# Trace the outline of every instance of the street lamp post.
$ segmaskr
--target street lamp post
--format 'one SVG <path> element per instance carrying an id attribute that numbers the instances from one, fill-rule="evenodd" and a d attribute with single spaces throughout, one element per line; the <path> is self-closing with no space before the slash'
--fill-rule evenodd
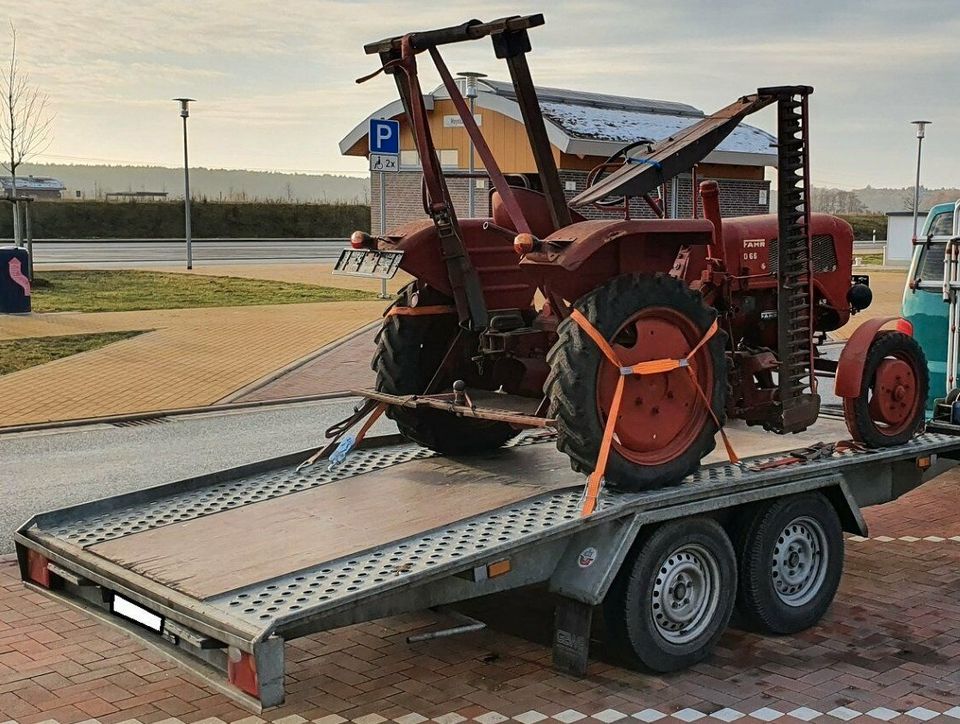
<path id="1" fill-rule="evenodd" d="M 913 229 L 912 242 L 916 245 L 917 239 L 917 231 L 919 207 L 920 177 L 922 144 L 925 134 L 925 126 L 930 124 L 930 121 L 920 120 L 910 122 L 917 126 L 916 135 L 918 142 L 918 146 L 916 170 L 916 176 L 913 213 Z"/>
<path id="2" fill-rule="evenodd" d="M 468 183 L 468 218 L 476 217 L 475 199 L 476 181 L 473 175 L 475 171 L 475 153 L 474 144 L 471 136 L 469 140 L 468 169 L 469 174 Z M 469 101 L 469 109 L 472 117 L 475 113 L 475 102 L 478 95 L 477 79 L 487 77 L 485 73 L 473 72 L 460 72 L 459 76 L 465 78 L 465 96 Z"/>
<path id="3" fill-rule="evenodd" d="M 189 181 L 188 145 L 187 138 L 187 119 L 189 116 L 189 109 L 188 104 L 196 99 L 189 98 L 175 98 L 174 100 L 180 103 L 180 115 L 183 121 L 184 174 L 185 194 L 185 233 L 186 255 L 186 267 L 188 270 L 192 269 L 192 244 L 191 221 L 191 201 Z"/>

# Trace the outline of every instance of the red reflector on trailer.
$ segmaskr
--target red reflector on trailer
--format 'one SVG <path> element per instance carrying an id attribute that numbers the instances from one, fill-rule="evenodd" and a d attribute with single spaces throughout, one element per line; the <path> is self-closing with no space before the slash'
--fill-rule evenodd
<path id="1" fill-rule="evenodd" d="M 46 588 L 50 588 L 51 582 L 51 575 L 48 566 L 49 560 L 33 550 L 27 550 L 27 576 L 30 581 Z"/>
<path id="2" fill-rule="evenodd" d="M 228 680 L 234 686 L 254 697 L 259 698 L 259 688 L 255 660 L 252 654 L 230 647 L 228 655 Z"/>
<path id="3" fill-rule="evenodd" d="M 895 322 L 895 326 L 896 330 L 909 336 L 913 337 L 913 327 L 912 323 L 905 319 L 900 318 Z"/>

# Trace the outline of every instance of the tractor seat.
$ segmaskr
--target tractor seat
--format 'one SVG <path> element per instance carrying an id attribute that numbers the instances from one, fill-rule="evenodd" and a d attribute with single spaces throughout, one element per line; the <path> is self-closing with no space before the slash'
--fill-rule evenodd
<path id="1" fill-rule="evenodd" d="M 554 226 L 544 193 L 521 187 L 510 187 L 534 236 L 541 239 L 545 238 L 556 230 Z M 499 192 L 494 191 L 491 197 L 492 216 L 495 224 L 505 228 L 517 231 L 514 224 L 506 210 Z M 574 210 L 570 210 L 573 223 L 582 221 L 586 218 Z"/>

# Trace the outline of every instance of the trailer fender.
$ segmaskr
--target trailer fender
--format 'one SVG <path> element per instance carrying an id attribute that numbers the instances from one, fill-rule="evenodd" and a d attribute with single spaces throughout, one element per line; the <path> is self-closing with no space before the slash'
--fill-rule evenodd
<path id="1" fill-rule="evenodd" d="M 865 362 L 870 346 L 882 326 L 890 322 L 902 318 L 894 316 L 869 319 L 856 329 L 845 344 L 838 363 L 835 381 L 835 394 L 840 397 L 847 398 L 854 398 L 859 396 Z"/>
<path id="2" fill-rule="evenodd" d="M 868 528 L 859 506 L 846 480 L 841 480 L 838 485 L 825 487 L 821 491 L 835 509 L 841 522 L 841 526 L 844 532 L 864 537 L 868 537 Z"/>
<path id="3" fill-rule="evenodd" d="M 550 578 L 549 585 L 550 591 L 589 605 L 596 605 L 602 602 L 639 532 L 641 522 L 638 515 L 630 515 L 587 528 L 575 534 L 568 543 Z"/>

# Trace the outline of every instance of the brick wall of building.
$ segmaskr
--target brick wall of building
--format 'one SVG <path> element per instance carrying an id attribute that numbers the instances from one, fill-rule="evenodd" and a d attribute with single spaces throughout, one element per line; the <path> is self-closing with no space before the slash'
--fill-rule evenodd
<path id="1" fill-rule="evenodd" d="M 422 205 L 421 176 L 420 171 L 401 171 L 384 175 L 387 202 L 386 225 L 387 230 L 412 220 L 426 218 Z M 761 191 L 769 198 L 770 182 L 765 180 L 716 179 L 720 187 L 721 212 L 723 216 L 755 215 L 768 213 L 768 205 L 760 203 Z M 446 181 L 459 217 L 467 218 L 467 192 L 469 179 L 454 179 Z M 569 200 L 584 190 L 588 172 L 582 171 L 561 170 L 560 174 L 566 196 Z M 678 217 L 689 218 L 692 210 L 691 176 L 678 176 Z M 371 180 L 371 233 L 380 233 L 380 187 L 379 180 L 375 174 Z M 477 188 L 475 195 L 476 212 L 478 216 L 489 216 L 489 188 Z M 643 199 L 631 199 L 631 215 L 635 218 L 653 218 L 653 213 Z M 605 212 L 592 206 L 578 209 L 586 218 L 604 218 L 621 215 L 616 212 Z M 670 187 L 668 184 L 666 202 L 669 211 L 670 205 Z M 574 184 L 576 188 L 566 189 L 568 183 Z"/>
<path id="2" fill-rule="evenodd" d="M 765 180 L 716 179 L 720 188 L 721 214 L 726 217 L 734 216 L 764 214 L 770 211 L 767 203 L 760 204 L 761 191 L 769 199 L 770 182 Z M 693 203 L 691 192 L 692 179 L 690 175 L 680 175 L 678 179 L 678 218 L 690 218 Z M 561 170 L 560 173 L 566 196 L 569 200 L 584 190 L 588 172 L 582 171 Z M 633 198 L 631 202 L 631 216 L 635 218 L 651 218 L 655 215 L 644 200 Z M 579 213 L 588 218 L 604 218 L 614 214 L 618 216 L 623 212 L 606 212 L 592 206 L 576 209 Z M 665 200 L 667 209 L 671 208 L 671 187 L 668 183 Z M 566 189 L 568 183 L 576 184 L 574 189 Z M 698 177 L 698 181 L 707 180 L 707 177 Z"/>
<path id="3" fill-rule="evenodd" d="M 384 174 L 384 182 L 386 201 L 386 230 L 390 229 L 412 220 L 427 218 L 423 209 L 422 192 L 422 174 L 418 171 L 402 171 Z M 461 218 L 468 218 L 468 179 L 453 178 L 446 180 L 457 215 Z M 371 233 L 380 233 L 380 183 L 375 173 L 371 179 Z M 477 216 L 486 218 L 490 215 L 489 192 L 489 182 L 485 181 L 486 188 L 476 188 L 475 193 L 475 207 Z"/>

